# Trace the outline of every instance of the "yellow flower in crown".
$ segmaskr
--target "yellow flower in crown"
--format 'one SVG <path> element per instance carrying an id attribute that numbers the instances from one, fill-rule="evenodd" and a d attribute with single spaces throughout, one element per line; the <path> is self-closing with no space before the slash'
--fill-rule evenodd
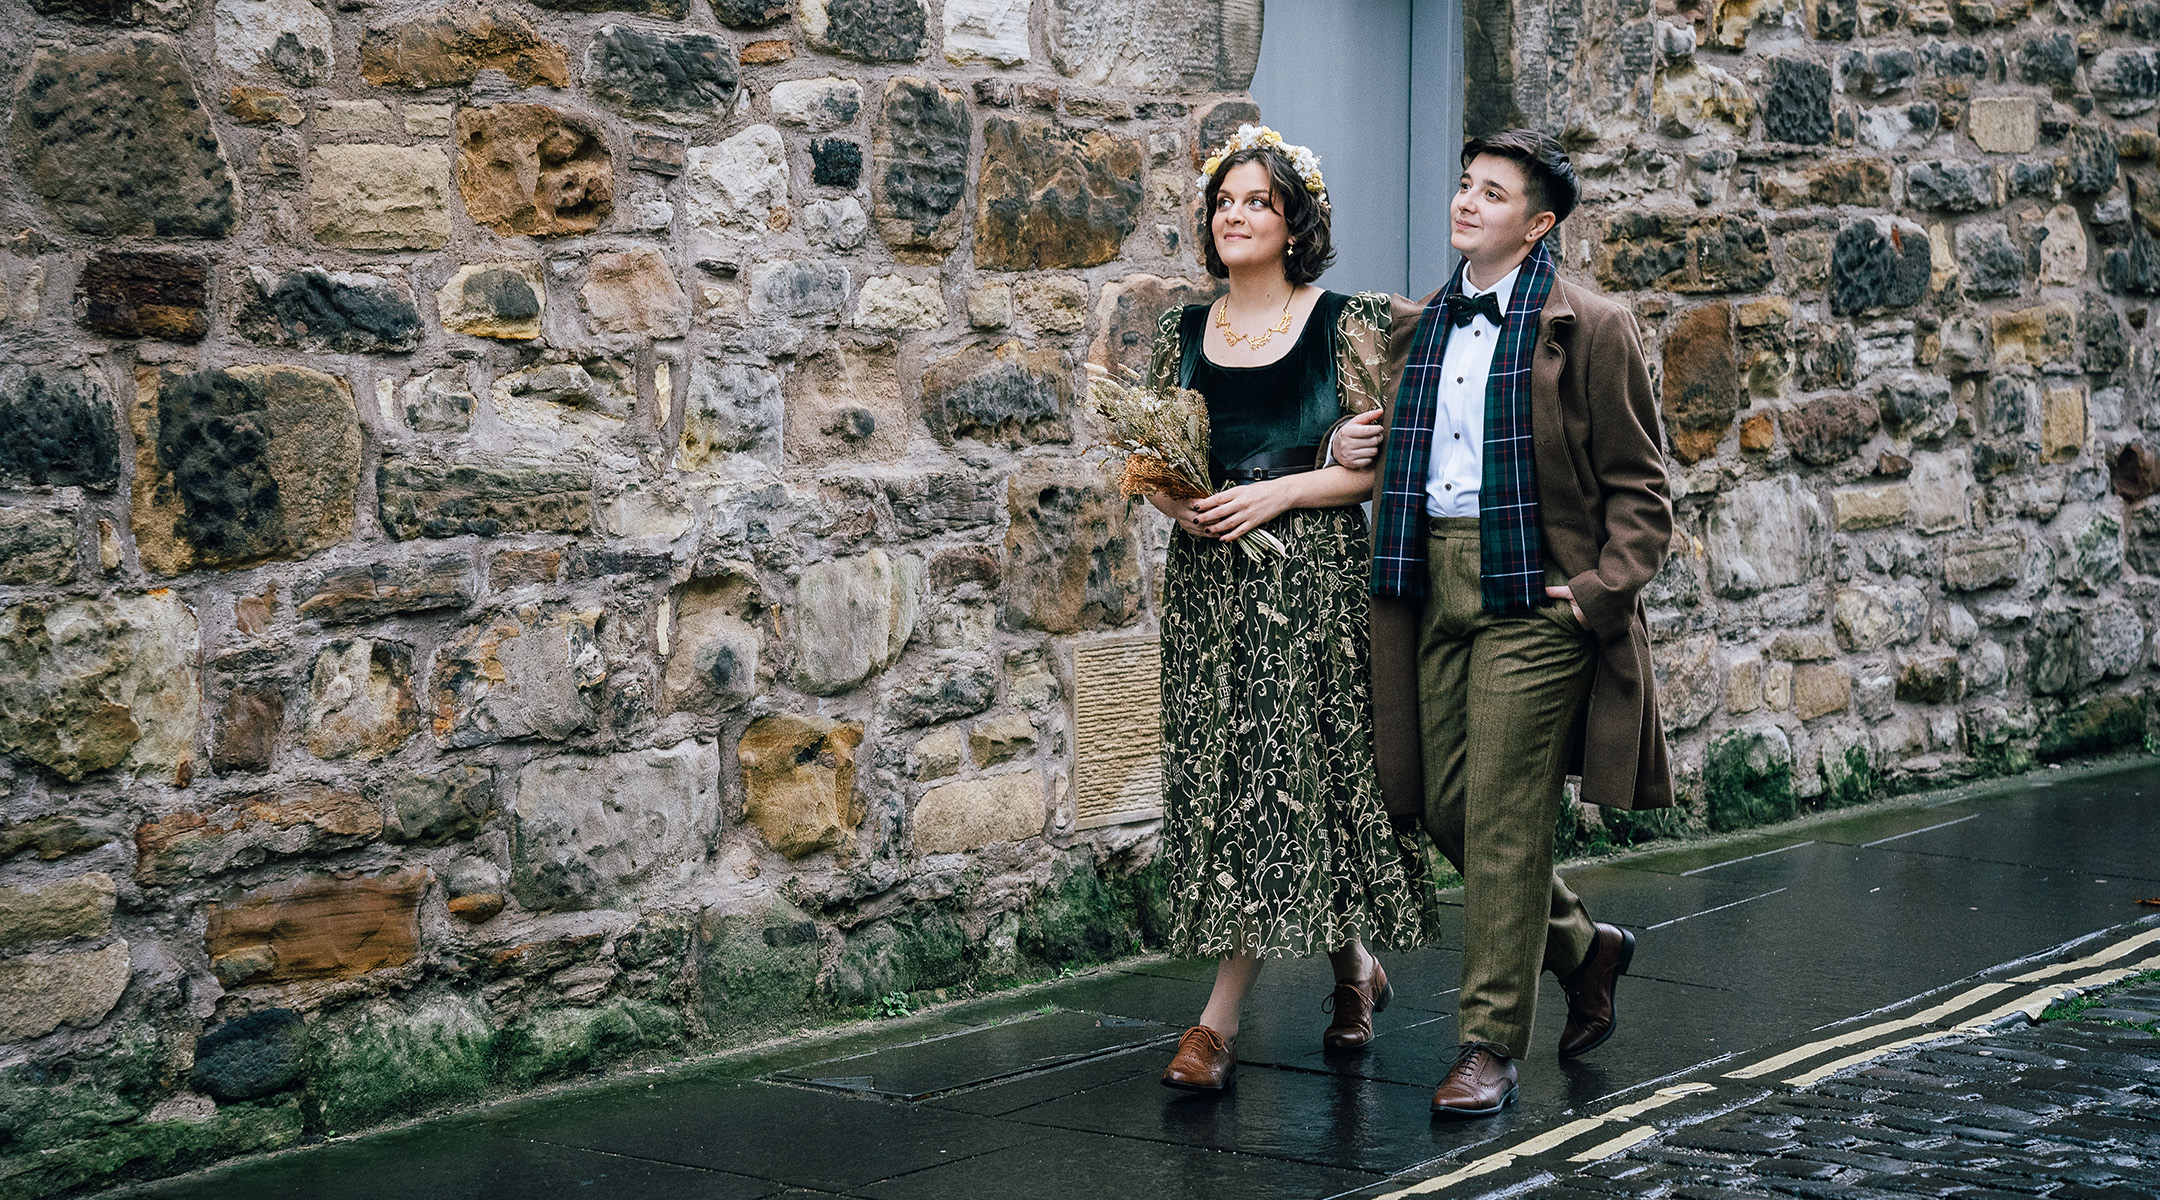
<path id="1" fill-rule="evenodd" d="M 1225 158 L 1240 151 L 1258 149 L 1271 149 L 1284 157 L 1320 204 L 1327 205 L 1328 199 L 1319 157 L 1306 147 L 1287 143 L 1278 132 L 1268 127 L 1243 124 L 1203 163 L 1197 186 L 1204 192 L 1209 181 Z"/>

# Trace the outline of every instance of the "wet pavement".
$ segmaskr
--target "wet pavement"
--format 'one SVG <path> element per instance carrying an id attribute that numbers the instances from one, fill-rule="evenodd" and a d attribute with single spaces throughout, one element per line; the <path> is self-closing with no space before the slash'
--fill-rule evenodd
<path id="1" fill-rule="evenodd" d="M 1176 1035 L 1202 1008 L 1213 964 L 1148 960 L 886 1024 L 663 1070 L 201 1173 L 132 1194 L 207 1199 L 587 1196 L 952 1198 L 1283 1197 L 1527 1194 L 1558 1196 L 2048 1196 L 2160 1196 L 2160 1056 L 2150 1032 L 2092 1019 L 2025 1027 L 2051 999 L 2160 968 L 2160 875 L 2160 764 L 2053 772 L 1565 872 L 1598 918 L 1636 930 L 1640 947 L 1618 995 L 1621 1025 L 1610 1043 L 1572 1064 L 1550 1058 L 1565 1011 L 1548 982 L 1517 1105 L 1490 1121 L 1435 1122 L 1427 1106 L 1452 1053 L 1460 924 L 1435 949 L 1384 958 L 1397 993 L 1364 1053 L 1322 1053 L 1326 960 L 1268 964 L 1248 1004 L 1236 1087 L 1221 1098 L 1170 1092 L 1156 1082 Z"/>

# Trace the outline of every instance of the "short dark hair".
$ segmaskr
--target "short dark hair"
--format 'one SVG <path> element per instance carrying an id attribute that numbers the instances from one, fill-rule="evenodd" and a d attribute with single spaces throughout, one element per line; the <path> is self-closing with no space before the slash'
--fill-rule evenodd
<path id="1" fill-rule="evenodd" d="M 1518 128 L 1469 139 L 1463 148 L 1461 162 L 1465 169 L 1480 155 L 1489 155 L 1514 161 L 1522 170 L 1526 180 L 1526 197 L 1532 213 L 1551 212 L 1555 217 L 1555 228 L 1571 214 L 1580 199 L 1581 186 L 1568 155 L 1557 139 L 1536 130 Z"/>
<path id="2" fill-rule="evenodd" d="M 1212 236 L 1212 216 L 1225 175 L 1236 166 L 1248 162 L 1260 162 L 1269 173 L 1271 190 L 1281 210 L 1292 243 L 1283 263 L 1286 279 L 1295 286 L 1316 281 L 1333 261 L 1329 209 L 1312 193 L 1287 157 L 1270 146 L 1238 150 L 1223 156 L 1214 171 L 1208 176 L 1198 214 L 1200 241 L 1205 265 L 1211 277 L 1228 278 L 1228 268 L 1219 258 Z"/>

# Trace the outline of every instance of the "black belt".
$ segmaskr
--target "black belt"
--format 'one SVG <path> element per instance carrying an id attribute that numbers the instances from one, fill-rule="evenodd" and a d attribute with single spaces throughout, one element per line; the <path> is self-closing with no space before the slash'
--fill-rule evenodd
<path id="1" fill-rule="evenodd" d="M 1236 484 L 1263 481 L 1315 470 L 1321 446 L 1308 446 L 1250 456 L 1232 467 L 1210 463 L 1216 484 Z"/>

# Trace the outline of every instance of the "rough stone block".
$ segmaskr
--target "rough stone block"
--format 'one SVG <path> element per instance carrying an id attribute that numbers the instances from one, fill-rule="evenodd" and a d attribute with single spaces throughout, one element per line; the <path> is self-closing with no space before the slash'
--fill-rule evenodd
<path id="1" fill-rule="evenodd" d="M 0 584 L 54 585 L 69 583 L 75 576 L 77 563 L 76 526 L 72 515 L 6 507 L 0 510 Z"/>
<path id="2" fill-rule="evenodd" d="M 948 61 L 961 64 L 983 62 L 1009 67 L 1027 62 L 1030 55 L 1029 18 L 1032 5 L 1026 0 L 948 0 L 943 10 L 944 28 L 943 55 Z"/>
<path id="3" fill-rule="evenodd" d="M 1161 314 L 1172 307 L 1212 299 L 1213 283 L 1140 274 L 1128 275 L 1104 285 L 1096 306 L 1097 331 L 1089 352 L 1089 361 L 1115 373 L 1145 370 L 1152 352 L 1154 333 Z M 969 297 L 970 323 L 978 328 L 999 328 L 1011 322 L 1010 293 L 998 294 L 999 285 L 985 285 Z M 984 296 L 979 310 L 976 296 Z"/>
<path id="4" fill-rule="evenodd" d="M 1731 730 L 1715 735 L 1706 751 L 1703 782 L 1706 813 L 1711 829 L 1723 832 L 1771 823 L 1789 818 L 1796 809 L 1791 746 L 1786 734 L 1774 725 L 1760 728 Z"/>
<path id="5" fill-rule="evenodd" d="M 1659 131 L 1671 137 L 1685 138 L 1708 132 L 1744 133 L 1752 123 L 1758 109 L 1752 92 L 1741 82 L 1723 71 L 1704 62 L 1695 62 L 1680 70 L 1669 70 L 1660 74 L 1652 99 L 1652 114 L 1658 119 Z"/>
<path id="6" fill-rule="evenodd" d="M 667 710 L 709 714 L 741 708 L 760 692 L 761 631 L 748 618 L 746 599 L 735 587 L 722 586 L 685 589 L 677 601 L 662 680 L 663 701 Z"/>
<path id="7" fill-rule="evenodd" d="M 1016 342 L 1006 342 L 991 350 L 973 347 L 925 367 L 922 384 L 923 413 L 932 431 L 947 441 L 969 436 L 990 440 L 1049 440 L 1067 437 L 1065 419 L 1074 402 L 1072 371 L 1065 358 L 1054 350 L 1029 351 Z"/>
<path id="8" fill-rule="evenodd" d="M 494 536 L 509 532 L 586 533 L 592 526 L 591 481 L 588 467 L 529 459 L 501 458 L 440 461 L 388 455 L 378 471 L 379 514 L 385 528 L 400 541 L 419 537 Z"/>
<path id="9" fill-rule="evenodd" d="M 907 62 L 922 57 L 929 47 L 929 12 L 924 0 L 798 0 L 798 20 L 811 47 L 867 62 Z"/>
<path id="10" fill-rule="evenodd" d="M 437 310 L 444 327 L 452 332 L 509 340 L 528 340 L 541 336 L 545 310 L 545 292 L 536 263 L 493 262 L 461 266 L 437 293 Z"/>
<path id="11" fill-rule="evenodd" d="M 1117 89 L 1187 93 L 1243 92 L 1249 86 L 1260 52 L 1262 5 L 1252 0 L 1050 0 L 1047 33 L 1052 62 L 1058 72 L 1082 84 Z M 1258 121 L 1259 113 L 1246 103 L 1241 120 Z M 1210 149 L 1223 139 L 1218 136 L 1206 139 Z"/>
<path id="12" fill-rule="evenodd" d="M 797 634 L 796 670 L 798 685 L 811 694 L 828 695 L 844 691 L 891 665 L 904 649 L 916 626 L 923 575 L 923 561 L 912 556 L 891 557 L 875 548 L 865 555 L 811 564 L 803 570 L 796 595 L 795 618 Z"/>
<path id="13" fill-rule="evenodd" d="M 306 0 L 218 0 L 214 12 L 215 51 L 219 64 L 239 75 L 273 75 L 298 88 L 328 82 L 335 61 L 332 26 L 322 10 Z"/>
<path id="14" fill-rule="evenodd" d="M 246 688 L 235 690 L 227 699 L 218 719 L 211 763 L 221 773 L 268 771 L 273 764 L 279 742 L 284 712 L 283 694 L 273 688 Z"/>
<path id="15" fill-rule="evenodd" d="M 411 648 L 391 641 L 362 639 L 329 643 L 314 660 L 309 687 L 309 711 L 305 728 L 305 743 L 311 754 L 323 759 L 354 758 L 370 762 L 394 753 L 420 726 L 413 690 Z"/>
<path id="16" fill-rule="evenodd" d="M 2029 96 L 1975 97 L 1968 105 L 1966 129 L 1973 142 L 1982 150 L 1993 153 L 2030 153 L 2038 142 L 2038 106 L 2036 98 Z"/>
<path id="17" fill-rule="evenodd" d="M 2037 368 L 2057 363 L 2073 363 L 2077 360 L 2076 311 L 2066 302 L 2055 302 L 2029 308 L 1996 312 L 1991 317 L 1996 366 L 2023 363 Z"/>
<path id="18" fill-rule="evenodd" d="M 2080 124 L 2070 129 L 2063 140 L 2068 156 L 2058 163 L 2063 175 L 2065 189 L 2073 194 L 2103 195 L 2115 186 L 2118 175 L 2118 145 L 2111 134 L 2090 124 Z"/>
<path id="19" fill-rule="evenodd" d="M 1880 419 L 1874 402 L 1859 396 L 1837 395 L 1805 402 L 1781 414 L 1779 422 L 1786 441 L 1797 458 L 1806 463 L 1817 466 L 1833 465 L 1850 457 L 1872 436 Z"/>
<path id="20" fill-rule="evenodd" d="M 852 323 L 867 328 L 891 331 L 936 329 L 945 323 L 948 313 L 941 291 L 935 282 L 915 283 L 903 276 L 887 275 L 867 280 L 859 291 Z"/>
<path id="21" fill-rule="evenodd" d="M 1127 625 L 1137 614 L 1140 601 L 1139 538 L 1133 519 L 1135 501 L 1120 495 L 1098 472 L 1080 463 L 1029 459 L 1009 480 L 1007 498 L 1010 520 L 1005 545 L 1008 564 L 1004 595 L 1004 619 L 1007 626 L 1065 633 Z"/>
<path id="22" fill-rule="evenodd" d="M 1923 634 L 1928 610 L 1926 596 L 1916 588 L 1905 586 L 1884 587 L 1863 585 L 1838 591 L 1832 603 L 1833 629 L 1840 647 L 1849 653 L 1866 653 L 1916 640 Z"/>
<path id="23" fill-rule="evenodd" d="M 688 331 L 690 316 L 689 301 L 664 256 L 656 249 L 644 248 L 595 255 L 588 264 L 587 281 L 580 292 L 595 331 L 667 339 L 682 337 Z"/>
<path id="24" fill-rule="evenodd" d="M 1712 455 L 1739 408 L 1739 374 L 1733 339 L 1731 305 L 1719 302 L 1684 312 L 1665 339 L 1663 404 L 1666 426 L 1677 458 L 1690 464 Z"/>
<path id="25" fill-rule="evenodd" d="M 868 215 L 854 195 L 839 198 L 813 201 L 803 207 L 804 234 L 813 245 L 829 250 L 847 250 L 861 245 L 867 236 L 870 224 Z"/>
<path id="26" fill-rule="evenodd" d="M 721 120 L 737 95 L 738 74 L 734 52 L 719 38 L 705 33 L 660 33 L 611 23 L 601 29 L 588 48 L 585 79 L 592 94 L 630 116 L 684 126 L 708 125 Z"/>
<path id="27" fill-rule="evenodd" d="M 161 814 L 136 828 L 135 881 L 146 886 L 166 886 L 257 865 L 266 859 L 350 849 L 374 840 L 383 830 L 382 814 L 376 803 L 357 792 L 312 784 L 239 797 L 204 810 L 180 809 Z"/>
<path id="28" fill-rule="evenodd" d="M 1842 206 L 1889 207 L 1892 175 L 1888 164 L 1876 157 L 1833 160 L 1764 173 L 1757 189 L 1762 200 L 1775 209 Z"/>
<path id="29" fill-rule="evenodd" d="M 730 241 L 760 235 L 770 227 L 776 213 L 785 216 L 789 193 L 789 172 L 785 144 L 777 128 L 755 124 L 711 147 L 694 147 L 687 151 L 683 208 L 694 229 L 707 237 Z"/>
<path id="30" fill-rule="evenodd" d="M 310 150 L 310 222 L 315 237 L 326 244 L 361 250 L 438 249 L 448 241 L 450 230 L 448 204 L 450 177 L 449 160 L 438 150 L 426 147 L 361 144 L 317 145 Z"/>
<path id="31" fill-rule="evenodd" d="M 1966 527 L 1970 520 L 1969 492 L 1975 480 L 1967 451 L 1959 449 L 1943 453 L 1922 451 L 1914 453 L 1912 469 L 1907 480 L 1911 493 L 1911 516 L 1914 527 L 1926 533 L 1937 533 Z"/>
<path id="32" fill-rule="evenodd" d="M 1021 713 L 1009 713 L 977 722 L 969 731 L 969 749 L 976 768 L 985 768 L 1007 762 L 1031 752 L 1036 744 L 1035 726 L 1031 718 Z"/>
<path id="33" fill-rule="evenodd" d="M 28 73 L 18 93 L 9 138 L 20 180 L 73 229 L 102 237 L 224 238 L 240 220 L 240 199 L 234 177 L 180 52 L 162 36 L 138 36 L 107 45 L 45 45 L 30 54 Z"/>
<path id="34" fill-rule="evenodd" d="M 1961 225 L 1956 232 L 1957 255 L 1965 291 L 1973 297 L 2015 297 L 2023 291 L 2027 267 L 2027 256 L 2002 224 L 1984 222 Z"/>
<path id="35" fill-rule="evenodd" d="M 10 431 L 0 442 L 0 484 L 17 487 L 78 486 L 101 492 L 113 490 L 119 475 L 118 442 L 111 390 L 95 371 L 0 364 L 0 427 Z"/>
<path id="36" fill-rule="evenodd" d="M 1952 591 L 1972 591 L 2015 584 L 2020 577 L 2025 547 L 2023 536 L 2012 531 L 1955 539 L 1944 546 L 1944 573 L 1946 586 Z"/>
<path id="37" fill-rule="evenodd" d="M 863 725 L 816 717 L 781 714 L 758 719 L 745 731 L 738 750 L 743 779 L 746 821 L 757 828 L 768 844 L 791 860 L 840 845 L 862 819 L 861 805 L 854 793 L 855 753 L 863 737 Z"/>
<path id="38" fill-rule="evenodd" d="M 981 849 L 994 843 L 1021 841 L 1041 834 L 1044 819 L 1043 784 L 1034 771 L 947 784 L 927 791 L 913 812 L 913 846 L 919 854 L 961 853 Z"/>
<path id="39" fill-rule="evenodd" d="M 2083 449 L 2087 434 L 2086 390 L 2080 383 L 2067 386 L 2048 386 L 2043 391 L 2040 434 L 2042 462 L 2061 462 L 2076 457 Z"/>
<path id="40" fill-rule="evenodd" d="M 608 905 L 642 886 L 684 886 L 705 860 L 718 822 L 719 763 L 716 745 L 687 739 L 672 746 L 592 756 L 565 756 L 535 760 L 518 773 L 511 890 L 529 909 L 585 909 Z"/>
<path id="41" fill-rule="evenodd" d="M 316 268 L 301 268 L 281 273 L 259 268 L 249 272 L 243 300 L 234 318 L 234 332 L 252 341 L 318 353 L 405 352 L 416 348 L 422 333 L 421 319 L 403 273 L 332 272 Z"/>
<path id="42" fill-rule="evenodd" d="M 293 589 L 296 614 L 327 623 L 345 623 L 374 620 L 391 614 L 466 607 L 475 596 L 470 559 L 461 554 L 423 558 L 388 559 L 304 576 Z"/>
<path id="43" fill-rule="evenodd" d="M 105 873 L 88 873 L 33 889 L 0 886 L 0 944 L 12 949 L 49 941 L 100 937 L 111 931 L 115 892 L 114 881 Z"/>
<path id="44" fill-rule="evenodd" d="M 1972 212 L 1994 207 L 1999 203 L 1997 173 L 1990 163 L 1951 159 L 1913 163 L 1906 171 L 1907 203 L 1915 208 L 1954 213 Z"/>
<path id="45" fill-rule="evenodd" d="M 1904 481 L 1894 483 L 1856 486 L 1837 489 L 1830 496 L 1835 528 L 1841 531 L 1856 531 L 1894 527 L 1905 522 L 1910 508 L 1910 489 Z"/>
<path id="46" fill-rule="evenodd" d="M 214 967 L 228 963 L 219 973 L 229 986 L 327 978 L 349 978 L 411 961 L 419 949 L 418 907 L 430 875 L 420 870 L 391 872 L 375 877 L 344 878 L 309 876 L 251 891 L 231 903 L 213 902 L 208 908 L 206 947 Z M 246 974 L 229 973 L 237 966 L 247 970 Z"/>
<path id="47" fill-rule="evenodd" d="M 810 143 L 812 162 L 812 182 L 814 186 L 853 190 L 860 182 L 864 159 L 862 148 L 854 142 L 839 138 L 817 138 Z M 849 197 L 849 202 L 860 204 Z"/>
<path id="48" fill-rule="evenodd" d="M 501 233 L 540 236 L 585 233 L 598 229 L 612 211 L 614 183 L 610 150 L 599 126 L 584 116 L 539 104 L 501 104 L 460 109 L 457 118 L 457 183 L 469 216 L 477 223 Z"/>
<path id="49" fill-rule="evenodd" d="M 1880 217 L 1849 222 L 1840 229 L 1831 252 L 1831 310 L 1840 315 L 1910 307 L 1925 299 L 1933 268 L 1931 246 L 1925 230 L 1911 222 Z"/>
<path id="50" fill-rule="evenodd" d="M 1113 134 L 1041 123 L 992 118 L 984 124 L 985 148 L 980 168 L 976 225 L 977 264 L 988 270 L 1022 271 L 1095 266 L 1115 258 L 1137 222 L 1144 199 L 1142 188 L 1144 157 L 1140 142 Z"/>
<path id="51" fill-rule="evenodd" d="M 909 728 L 932 724 L 984 711 L 995 703 L 998 683 L 995 669 L 980 661 L 962 661 L 942 665 L 915 681 L 888 691 L 885 697 L 885 715 L 896 728 Z"/>
<path id="52" fill-rule="evenodd" d="M 435 774 L 402 773 L 382 783 L 375 793 L 388 817 L 384 825 L 384 836 L 394 842 L 438 845 L 476 835 L 497 809 L 495 773 L 487 767 L 451 766 Z"/>
<path id="53" fill-rule="evenodd" d="M 1655 679 L 1660 715 L 1668 735 L 1695 728 L 1716 712 L 1724 697 L 1724 689 L 1716 661 L 1717 640 L 1713 634 L 1688 639 L 1669 649 L 1663 648 L 1654 658 Z"/>
<path id="54" fill-rule="evenodd" d="M 702 359 L 694 360 L 685 399 L 685 415 L 676 461 L 682 470 L 699 471 L 719 466 L 727 456 L 739 453 L 767 453 L 779 444 L 784 396 L 777 376 L 768 369 L 737 363 L 715 363 Z"/>
<path id="55" fill-rule="evenodd" d="M 291 366 L 243 366 L 184 375 L 138 368 L 136 400 L 130 414 L 137 450 L 132 527 L 144 567 L 168 575 L 206 567 L 230 568 L 268 559 L 304 557 L 345 540 L 351 534 L 360 470 L 361 432 L 353 396 L 345 379 Z"/>
<path id="56" fill-rule="evenodd" d="M 967 182 L 972 121 L 962 95 L 923 79 L 902 76 L 887 82 L 874 134 L 873 215 L 885 240 L 895 248 L 943 251 L 957 246 L 962 216 L 960 205 Z"/>
<path id="57" fill-rule="evenodd" d="M 767 97 L 774 120 L 803 127 L 812 132 L 827 132 L 852 123 L 861 111 L 864 95 L 861 84 L 857 80 L 827 76 L 821 78 L 785 81 L 774 85 Z"/>
<path id="58" fill-rule="evenodd" d="M 1795 668 L 1792 684 L 1792 703 L 1794 715 L 1804 722 L 1846 711 L 1851 707 L 1853 692 L 1852 679 L 1842 663 L 1809 663 Z"/>
<path id="59" fill-rule="evenodd" d="M 1826 564 L 1830 525 L 1814 495 L 1791 476 L 1744 483 L 1722 496 L 1708 523 L 1706 534 L 1712 589 L 1719 594 L 1733 599 L 1820 578 Z"/>
<path id="60" fill-rule="evenodd" d="M 2147 48 L 2113 47 L 2098 52 L 2087 68 L 2094 96 L 2113 101 L 2151 101 L 2160 97 L 2160 52 Z"/>
<path id="61" fill-rule="evenodd" d="M 1769 140 L 1808 145 L 1828 144 L 1831 140 L 1832 130 L 1831 110 L 1832 78 L 1828 67 L 1810 60 L 1788 57 L 1770 59 L 1770 79 L 1762 104 L 1764 136 Z"/>
<path id="62" fill-rule="evenodd" d="M 606 669 L 596 637 L 598 611 L 572 612 L 528 619 L 508 614 L 460 632 L 436 651 L 430 697 L 434 736 L 445 747 L 464 747 L 532 737 L 558 741 L 596 725 L 598 716 L 588 694 L 603 681 Z"/>
<path id="63" fill-rule="evenodd" d="M 209 332 L 207 261 L 192 256 L 157 252 L 105 252 L 91 256 L 78 279 L 76 305 L 81 324 L 93 332 L 120 338 L 151 338 L 184 343 L 198 342 Z"/>
<path id="64" fill-rule="evenodd" d="M 197 1091 L 224 1102 L 255 1100 L 284 1090 L 302 1081 L 307 1036 L 305 1021 L 298 1012 L 287 1008 L 270 1008 L 252 1012 L 228 1021 L 207 1032 L 196 1044 L 190 1082 Z"/>
<path id="65" fill-rule="evenodd" d="M 368 22 L 361 47 L 363 79 L 372 86 L 429 89 L 470 84 L 482 70 L 499 70 L 521 85 L 569 86 L 569 67 L 563 47 L 540 37 L 528 20 L 511 7 L 456 0 L 398 21 Z"/>
<path id="66" fill-rule="evenodd" d="M 0 1043 L 16 1042 L 48 1034 L 65 1024 L 81 1028 L 93 1027 L 105 1018 L 117 1004 L 132 974 L 127 942 L 121 941 L 97 950 L 54 953 L 32 953 L 0 961 Z"/>

